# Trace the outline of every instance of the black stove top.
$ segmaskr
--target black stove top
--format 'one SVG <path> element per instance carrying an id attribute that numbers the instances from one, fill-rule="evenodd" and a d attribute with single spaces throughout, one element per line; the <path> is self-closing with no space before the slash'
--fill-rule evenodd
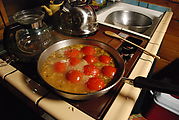
<path id="1" fill-rule="evenodd" d="M 106 94 L 100 97 L 89 100 L 83 101 L 75 101 L 62 98 L 63 99 L 74 106 L 96 119 L 102 119 L 106 113 L 113 102 L 116 96 L 122 87 L 124 83 L 120 83 L 117 85 L 111 90 Z M 10 64 L 16 68 L 24 74 L 36 82 L 41 84 L 43 87 L 43 83 L 39 80 L 41 79 L 39 75 L 38 74 L 36 66 L 37 66 L 37 63 L 33 61 L 31 62 L 25 63 L 21 61 L 13 55 L 8 53 L 7 51 L 3 49 L 2 44 L 1 45 L 0 58 L 7 61 L 7 60 L 12 62 Z M 125 42 L 124 41 L 118 49 L 117 49 L 125 61 L 126 70 L 124 76 L 127 77 L 131 71 L 136 62 L 141 54 L 141 51 L 139 50 L 135 47 Z M 128 37 L 127 39 L 139 45 L 143 44 L 143 41 L 132 37 Z M 92 103 L 93 105 L 93 106 L 91 105 Z"/>

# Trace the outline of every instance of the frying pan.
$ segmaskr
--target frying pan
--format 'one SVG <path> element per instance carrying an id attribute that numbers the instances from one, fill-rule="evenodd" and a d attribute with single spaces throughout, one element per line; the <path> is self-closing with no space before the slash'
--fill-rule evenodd
<path id="1" fill-rule="evenodd" d="M 52 45 L 42 52 L 38 60 L 37 67 L 38 74 L 41 76 L 42 80 L 48 88 L 55 92 L 59 95 L 66 98 L 74 100 L 83 100 L 101 96 L 108 92 L 108 91 L 116 85 L 121 81 L 125 81 L 137 87 L 142 87 L 148 88 L 153 90 L 157 90 L 162 92 L 166 92 L 175 93 L 175 92 L 179 93 L 179 90 L 173 89 L 168 87 L 164 85 L 160 86 L 162 85 L 160 83 L 156 81 L 153 83 L 149 82 L 151 81 L 143 77 L 138 77 L 133 80 L 134 79 L 124 78 L 123 76 L 125 69 L 124 62 L 120 55 L 115 49 L 108 45 L 102 42 L 94 40 L 88 39 L 69 39 L 67 40 L 63 40 L 56 43 Z M 110 54 L 113 58 L 115 62 L 117 70 L 116 74 L 115 74 L 113 79 L 111 81 L 105 88 L 98 91 L 97 92 L 89 93 L 81 94 L 83 93 L 72 93 L 60 90 L 55 88 L 44 80 L 41 75 L 41 67 L 42 65 L 48 57 L 49 56 L 54 52 L 60 49 L 69 46 L 74 45 L 76 44 L 80 44 L 91 45 L 99 47 L 103 49 Z M 175 87 L 174 87 L 172 88 L 177 88 Z"/>

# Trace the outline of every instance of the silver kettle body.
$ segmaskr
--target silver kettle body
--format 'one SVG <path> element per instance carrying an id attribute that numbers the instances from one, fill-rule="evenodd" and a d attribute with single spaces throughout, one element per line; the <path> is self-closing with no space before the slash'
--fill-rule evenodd
<path id="1" fill-rule="evenodd" d="M 70 7 L 64 7 L 64 9 L 63 9 L 59 19 L 59 23 L 57 24 L 58 28 L 61 32 L 66 34 L 78 36 L 91 34 L 97 31 L 98 27 L 97 19 L 96 14 L 94 10 L 90 5 L 86 4 L 72 4 L 74 5 L 70 5 Z"/>

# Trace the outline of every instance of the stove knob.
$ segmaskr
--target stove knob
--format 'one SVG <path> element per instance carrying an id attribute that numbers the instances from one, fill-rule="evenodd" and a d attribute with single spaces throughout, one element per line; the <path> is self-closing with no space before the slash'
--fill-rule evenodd
<path id="1" fill-rule="evenodd" d="M 127 61 L 132 58 L 132 54 L 123 54 L 123 58 L 126 62 Z"/>
<path id="2" fill-rule="evenodd" d="M 131 46 L 124 46 L 122 49 L 122 53 L 125 54 L 131 54 L 135 52 L 135 47 Z"/>

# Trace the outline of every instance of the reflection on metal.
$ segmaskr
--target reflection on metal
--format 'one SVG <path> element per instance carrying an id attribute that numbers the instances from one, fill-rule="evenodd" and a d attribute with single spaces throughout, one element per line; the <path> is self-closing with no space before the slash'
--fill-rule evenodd
<path id="1" fill-rule="evenodd" d="M 116 11 L 111 13 L 106 17 L 105 22 L 110 24 L 115 25 L 120 27 L 121 26 L 126 28 L 130 30 L 132 30 L 136 32 L 143 33 L 148 29 L 151 27 L 152 23 L 152 19 L 149 17 L 143 14 L 131 11 L 123 10 L 119 10 L 121 11 Z"/>
<path id="2" fill-rule="evenodd" d="M 127 32 L 140 36 L 145 38 L 150 39 L 155 31 L 158 25 L 162 19 L 165 13 L 166 12 L 162 12 L 154 10 L 153 10 L 146 8 L 125 3 L 120 2 L 116 2 L 98 11 L 97 12 L 97 19 L 98 23 L 111 27 Z M 145 15 L 151 19 L 152 19 L 152 23 L 150 27 L 148 27 L 148 29 L 142 32 L 138 31 L 136 31 L 127 26 L 120 24 L 112 24 L 105 21 L 110 14 L 114 12 L 118 12 L 119 11 L 130 11 Z M 123 20 L 125 24 L 127 19 L 126 17 L 127 16 L 123 16 Z M 139 17 L 134 17 L 137 18 Z M 138 21 L 140 20 L 135 20 Z M 110 19 L 112 19 L 111 17 Z"/>

